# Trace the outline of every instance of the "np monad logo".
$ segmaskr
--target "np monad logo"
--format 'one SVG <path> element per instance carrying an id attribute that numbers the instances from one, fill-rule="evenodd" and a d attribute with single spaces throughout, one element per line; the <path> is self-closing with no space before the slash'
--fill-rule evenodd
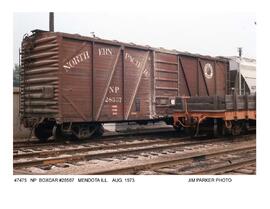
<path id="1" fill-rule="evenodd" d="M 204 69 L 204 74 L 207 79 L 211 79 L 213 76 L 213 68 L 211 64 L 210 63 L 206 63 L 208 64 L 205 64 Z"/>

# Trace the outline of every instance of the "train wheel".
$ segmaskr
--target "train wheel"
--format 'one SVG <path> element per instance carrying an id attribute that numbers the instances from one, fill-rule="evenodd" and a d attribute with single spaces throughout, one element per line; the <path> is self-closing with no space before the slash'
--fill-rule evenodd
<path id="1" fill-rule="evenodd" d="M 231 130 L 231 134 L 234 136 L 240 135 L 242 130 L 242 124 L 240 123 L 234 123 Z"/>
<path id="2" fill-rule="evenodd" d="M 227 126 L 223 125 L 222 128 L 221 135 L 224 136 L 228 136 L 230 133 L 229 129 L 225 127 Z"/>
<path id="3" fill-rule="evenodd" d="M 98 126 L 96 130 L 92 136 L 95 137 L 101 137 L 104 133 L 104 129 L 103 125 L 99 124 L 96 126 Z"/>
<path id="4" fill-rule="evenodd" d="M 231 136 L 232 134 L 232 128 L 233 124 L 232 121 L 224 121 L 222 125 L 222 135 L 225 136 Z"/>
<path id="5" fill-rule="evenodd" d="M 174 126 L 172 127 L 176 130 L 174 131 L 181 132 L 183 131 L 183 127 L 179 126 Z"/>
<path id="6" fill-rule="evenodd" d="M 104 131 L 104 129 L 102 125 L 100 124 L 81 124 L 77 126 L 72 128 L 72 133 L 74 134 L 74 138 L 81 140 L 93 138 L 99 137 L 103 135 Z"/>
<path id="7" fill-rule="evenodd" d="M 195 137 L 197 130 L 196 132 L 196 127 L 189 127 L 185 128 L 185 133 L 192 138 Z"/>
<path id="8" fill-rule="evenodd" d="M 66 138 L 63 133 L 61 129 L 61 125 L 55 125 L 53 128 L 53 133 L 54 139 L 58 141 L 65 140 Z"/>
<path id="9" fill-rule="evenodd" d="M 222 120 L 214 119 L 213 122 L 213 124 L 212 137 L 221 137 L 219 136 L 225 135 L 225 126 Z"/>
<path id="10" fill-rule="evenodd" d="M 52 136 L 52 131 L 53 127 L 52 124 L 48 123 L 44 122 L 46 123 L 41 123 L 36 126 L 38 127 L 35 127 L 34 133 L 37 138 L 38 138 L 40 142 L 45 142 L 49 139 L 48 138 Z"/>
<path id="11" fill-rule="evenodd" d="M 248 134 L 248 132 L 250 128 L 249 121 L 245 121 L 243 125 L 243 130 L 242 130 L 244 134 Z"/>

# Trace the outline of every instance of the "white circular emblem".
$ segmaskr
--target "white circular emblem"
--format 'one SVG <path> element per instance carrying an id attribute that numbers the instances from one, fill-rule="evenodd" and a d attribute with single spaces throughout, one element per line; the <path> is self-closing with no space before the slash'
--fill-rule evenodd
<path id="1" fill-rule="evenodd" d="M 208 64 L 205 64 L 204 69 L 204 74 L 207 79 L 211 79 L 213 76 L 213 68 L 211 64 L 210 63 L 206 63 Z"/>

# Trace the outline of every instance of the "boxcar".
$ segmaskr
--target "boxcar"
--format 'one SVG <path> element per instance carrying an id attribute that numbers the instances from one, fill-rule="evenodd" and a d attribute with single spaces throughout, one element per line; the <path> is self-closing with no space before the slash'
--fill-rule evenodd
<path id="1" fill-rule="evenodd" d="M 25 127 L 33 129 L 37 137 L 41 140 L 45 140 L 51 136 L 60 137 L 76 136 L 78 138 L 87 138 L 93 135 L 102 135 L 102 123 L 112 122 L 135 121 L 139 123 L 145 123 L 152 121 L 164 120 L 169 124 L 173 124 L 171 105 L 175 103 L 174 97 L 188 95 L 209 96 L 213 95 L 224 96 L 228 92 L 226 80 L 228 75 L 229 63 L 227 59 L 199 55 L 150 47 L 105 40 L 97 38 L 57 32 L 50 32 L 38 30 L 34 30 L 31 35 L 25 36 L 22 42 L 21 53 L 20 106 L 21 120 Z"/>

